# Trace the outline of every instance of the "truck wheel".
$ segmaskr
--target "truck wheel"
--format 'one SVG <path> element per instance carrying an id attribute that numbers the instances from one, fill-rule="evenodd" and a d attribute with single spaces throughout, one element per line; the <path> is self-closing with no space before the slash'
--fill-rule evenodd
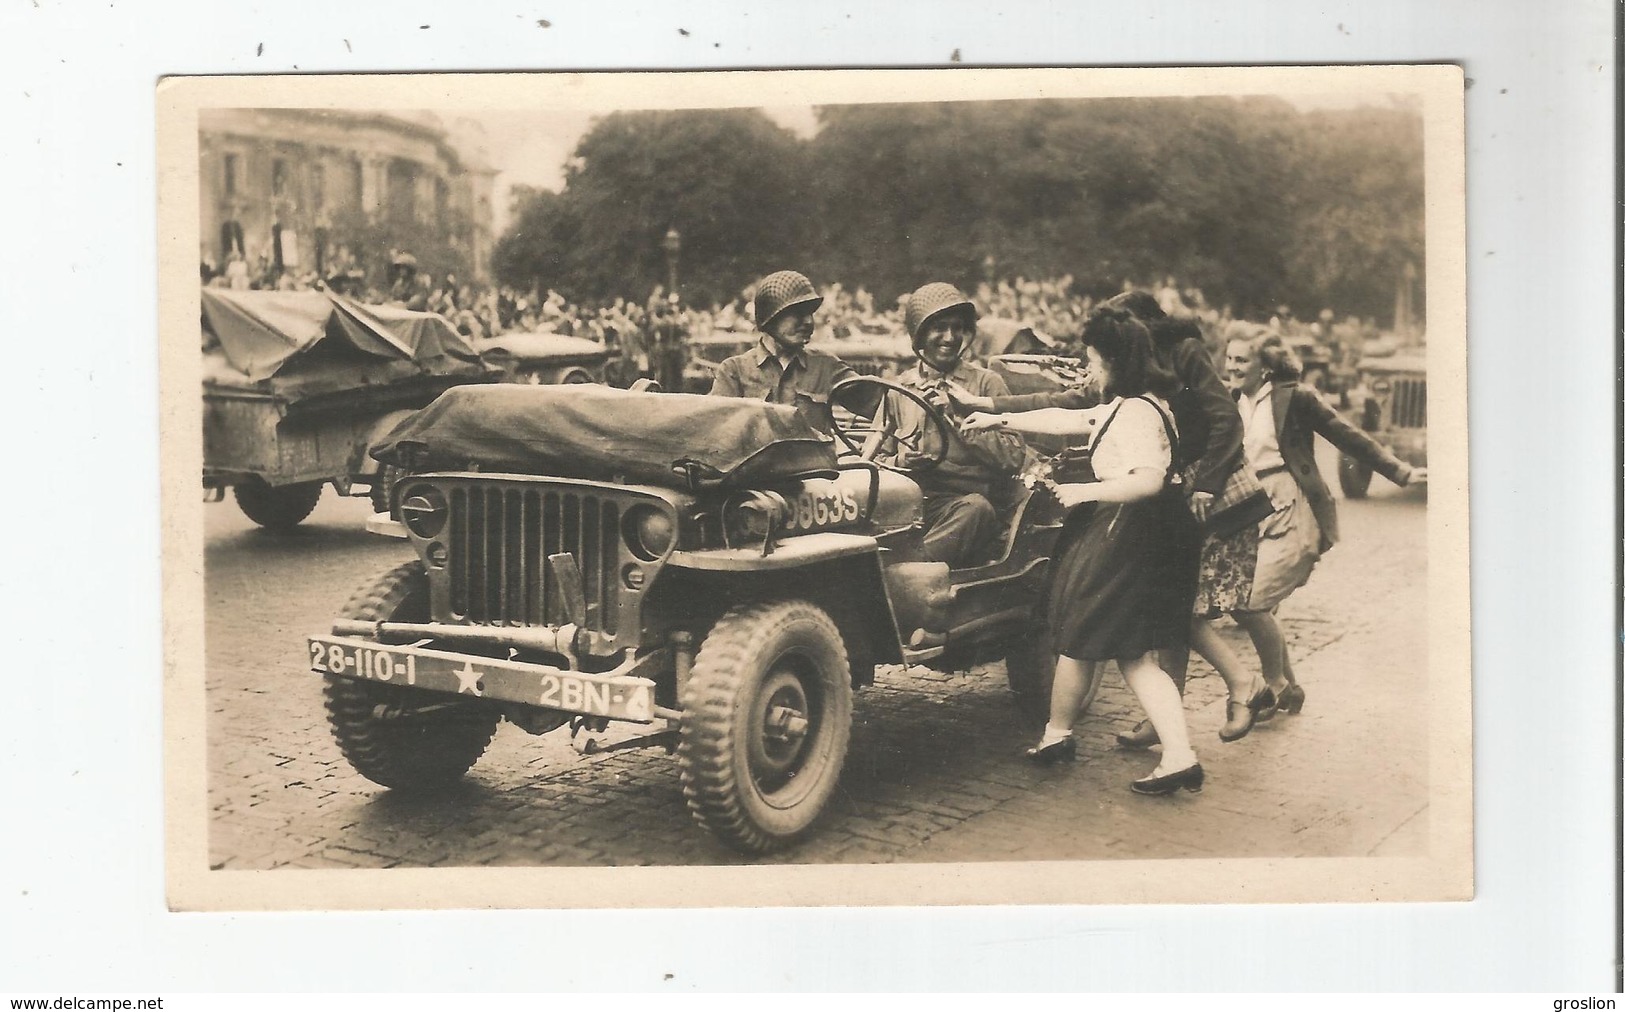
<path id="1" fill-rule="evenodd" d="M 265 529 L 278 532 L 286 532 L 297 526 L 313 511 L 322 494 L 324 483 L 319 481 L 273 487 L 257 476 L 252 476 L 237 483 L 233 490 L 238 507 L 252 521 Z"/>
<path id="2" fill-rule="evenodd" d="M 850 738 L 852 703 L 849 666 L 840 632 L 826 612 L 805 600 L 742 604 L 725 613 L 702 643 L 683 694 L 678 754 L 685 800 L 693 817 L 726 844 L 745 853 L 760 853 L 784 847 L 804 835 L 820 814 L 838 784 Z"/>
<path id="3" fill-rule="evenodd" d="M 1340 454 L 1339 463 L 1339 483 L 1344 496 L 1350 499 L 1361 499 L 1366 497 L 1373 473 L 1369 466 L 1346 454 Z"/>
<path id="4" fill-rule="evenodd" d="M 404 791 L 436 789 L 457 781 L 479 758 L 488 745 L 500 720 L 500 713 L 485 705 L 397 685 L 328 675 L 324 690 L 325 707 L 332 732 L 342 753 L 356 771 L 377 784 Z M 428 617 L 428 583 L 421 562 L 413 561 L 390 570 L 355 594 L 342 610 L 340 617 L 368 621 L 426 621 Z"/>
<path id="5" fill-rule="evenodd" d="M 1057 655 L 1048 623 L 1031 627 L 1012 647 L 1005 660 L 1008 683 L 1020 712 L 1030 720 L 1043 721 L 1048 719 Z M 1079 711 L 1080 717 L 1088 711 L 1101 685 L 1105 668 L 1104 662 L 1096 662 Z"/>

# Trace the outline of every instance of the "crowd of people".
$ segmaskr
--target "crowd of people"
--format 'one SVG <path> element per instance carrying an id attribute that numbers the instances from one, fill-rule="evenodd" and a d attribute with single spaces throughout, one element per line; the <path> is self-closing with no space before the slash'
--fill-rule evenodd
<path id="1" fill-rule="evenodd" d="M 645 299 L 623 296 L 601 302 L 573 301 L 552 288 L 485 284 L 419 269 L 411 253 L 390 249 L 387 279 L 368 275 L 349 252 L 342 249 L 322 271 L 279 268 L 262 253 L 253 262 L 234 250 L 221 265 L 206 260 L 199 266 L 205 286 L 268 290 L 331 289 L 366 304 L 387 304 L 444 315 L 465 337 L 486 338 L 512 333 L 547 332 L 590 339 L 608 346 L 617 378 L 665 377 L 674 381 L 683 373 L 679 354 L 689 337 L 728 333 L 748 334 L 755 326 L 751 310 L 756 285 L 746 285 L 732 301 L 704 306 L 681 302 L 657 284 Z M 1333 360 L 1349 361 L 1356 350 L 1379 337 L 1375 321 L 1348 317 L 1340 320 L 1327 308 L 1311 320 L 1300 319 L 1283 305 L 1265 320 L 1240 319 L 1226 306 L 1211 306 L 1201 290 L 1166 277 L 1146 283 L 1124 281 L 1122 289 L 1144 292 L 1166 314 L 1194 321 L 1211 356 L 1221 358 L 1228 339 L 1277 333 L 1300 347 L 1306 342 L 1321 344 Z M 1057 348 L 1082 358 L 1084 324 L 1105 301 L 1076 290 L 1072 275 L 1046 279 L 1008 278 L 983 280 L 969 296 L 981 319 L 1018 320 L 1049 339 Z M 861 285 L 850 289 L 837 282 L 817 289 L 822 302 L 812 337 L 820 343 L 869 336 L 904 335 L 907 294 L 884 305 Z"/>

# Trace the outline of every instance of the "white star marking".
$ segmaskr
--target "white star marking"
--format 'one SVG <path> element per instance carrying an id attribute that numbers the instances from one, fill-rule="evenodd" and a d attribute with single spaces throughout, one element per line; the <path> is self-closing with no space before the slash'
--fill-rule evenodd
<path id="1" fill-rule="evenodd" d="M 470 661 L 465 660 L 465 666 L 452 672 L 457 678 L 459 683 L 458 693 L 468 692 L 478 696 L 482 694 L 478 684 L 483 672 L 473 667 Z"/>

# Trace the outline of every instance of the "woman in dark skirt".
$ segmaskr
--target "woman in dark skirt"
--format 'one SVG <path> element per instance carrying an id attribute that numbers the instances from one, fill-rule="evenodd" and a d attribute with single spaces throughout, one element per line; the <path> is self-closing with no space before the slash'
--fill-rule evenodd
<path id="1" fill-rule="evenodd" d="M 1246 736 L 1257 719 L 1267 719 L 1274 701 L 1261 677 L 1244 669 L 1207 620 L 1245 605 L 1252 585 L 1259 540 L 1257 525 L 1245 524 L 1221 536 L 1200 534 L 1200 524 L 1233 473 L 1247 464 L 1242 445 L 1242 422 L 1233 396 L 1219 376 L 1194 319 L 1167 316 L 1150 292 L 1134 290 L 1112 297 L 1105 306 L 1126 310 L 1147 327 L 1156 359 L 1177 377 L 1178 387 L 1168 398 L 1178 435 L 1173 464 L 1180 473 L 1190 515 L 1182 521 L 1195 526 L 1186 539 L 1193 552 L 1187 573 L 1196 583 L 1189 644 L 1220 673 L 1228 689 L 1227 718 L 1218 735 L 1227 743 Z M 964 409 L 988 412 L 1014 412 L 1046 407 L 1081 409 L 1099 405 L 1100 390 L 1082 385 L 1057 391 L 992 398 L 975 396 L 950 384 L 949 394 Z M 1166 650 L 1158 661 L 1183 693 L 1189 649 Z M 1116 737 L 1122 746 L 1143 749 L 1159 744 L 1150 720 L 1141 720 L 1134 729 Z"/>
<path id="2" fill-rule="evenodd" d="M 1047 726 L 1039 743 L 1026 754 L 1036 762 L 1045 763 L 1076 756 L 1071 726 L 1077 720 L 1090 662 L 1113 659 L 1147 714 L 1163 745 L 1162 761 L 1150 775 L 1130 785 L 1136 793 L 1155 794 L 1201 790 L 1204 774 L 1190 745 L 1179 690 L 1158 661 L 1158 650 L 1185 650 L 1196 586 L 1192 569 L 1199 546 L 1182 495 L 1173 481 L 1176 432 L 1165 398 L 1177 390 L 1178 379 L 1155 359 L 1147 329 L 1126 311 L 1108 308 L 1091 317 L 1083 333 L 1091 367 L 1101 378 L 1106 402 L 1088 411 L 1054 408 L 1005 414 L 972 414 L 965 428 L 1006 427 L 1033 434 L 1072 435 L 1094 430 L 1088 479 L 1056 486 L 1062 504 L 1074 508 L 1063 549 L 1056 559 L 1050 617 L 1059 653 Z"/>

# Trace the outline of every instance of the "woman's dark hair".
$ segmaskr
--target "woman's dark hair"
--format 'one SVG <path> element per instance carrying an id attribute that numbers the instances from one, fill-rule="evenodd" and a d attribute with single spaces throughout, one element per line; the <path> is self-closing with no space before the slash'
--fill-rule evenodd
<path id="1" fill-rule="evenodd" d="M 1252 342 L 1253 352 L 1260 362 L 1263 375 L 1272 380 L 1291 379 L 1296 380 L 1302 377 L 1302 365 L 1297 355 L 1286 343 L 1281 335 L 1270 333 Z"/>
<path id="2" fill-rule="evenodd" d="M 1157 300 L 1149 291 L 1134 289 L 1111 297 L 1103 304 L 1107 307 L 1126 310 L 1141 321 L 1147 323 L 1165 318 L 1166 314 Z"/>
<path id="3" fill-rule="evenodd" d="M 1151 336 L 1145 325 L 1126 310 L 1108 306 L 1097 310 L 1086 323 L 1082 337 L 1085 344 L 1096 349 L 1110 370 L 1110 380 L 1104 393 L 1108 397 L 1130 397 L 1148 393 L 1167 398 L 1179 388 L 1178 378 L 1154 354 Z"/>
<path id="4" fill-rule="evenodd" d="M 1201 328 L 1194 318 L 1183 316 L 1168 316 L 1161 319 L 1146 322 L 1154 344 L 1160 350 L 1171 349 L 1186 340 L 1192 339 L 1205 343 Z"/>

